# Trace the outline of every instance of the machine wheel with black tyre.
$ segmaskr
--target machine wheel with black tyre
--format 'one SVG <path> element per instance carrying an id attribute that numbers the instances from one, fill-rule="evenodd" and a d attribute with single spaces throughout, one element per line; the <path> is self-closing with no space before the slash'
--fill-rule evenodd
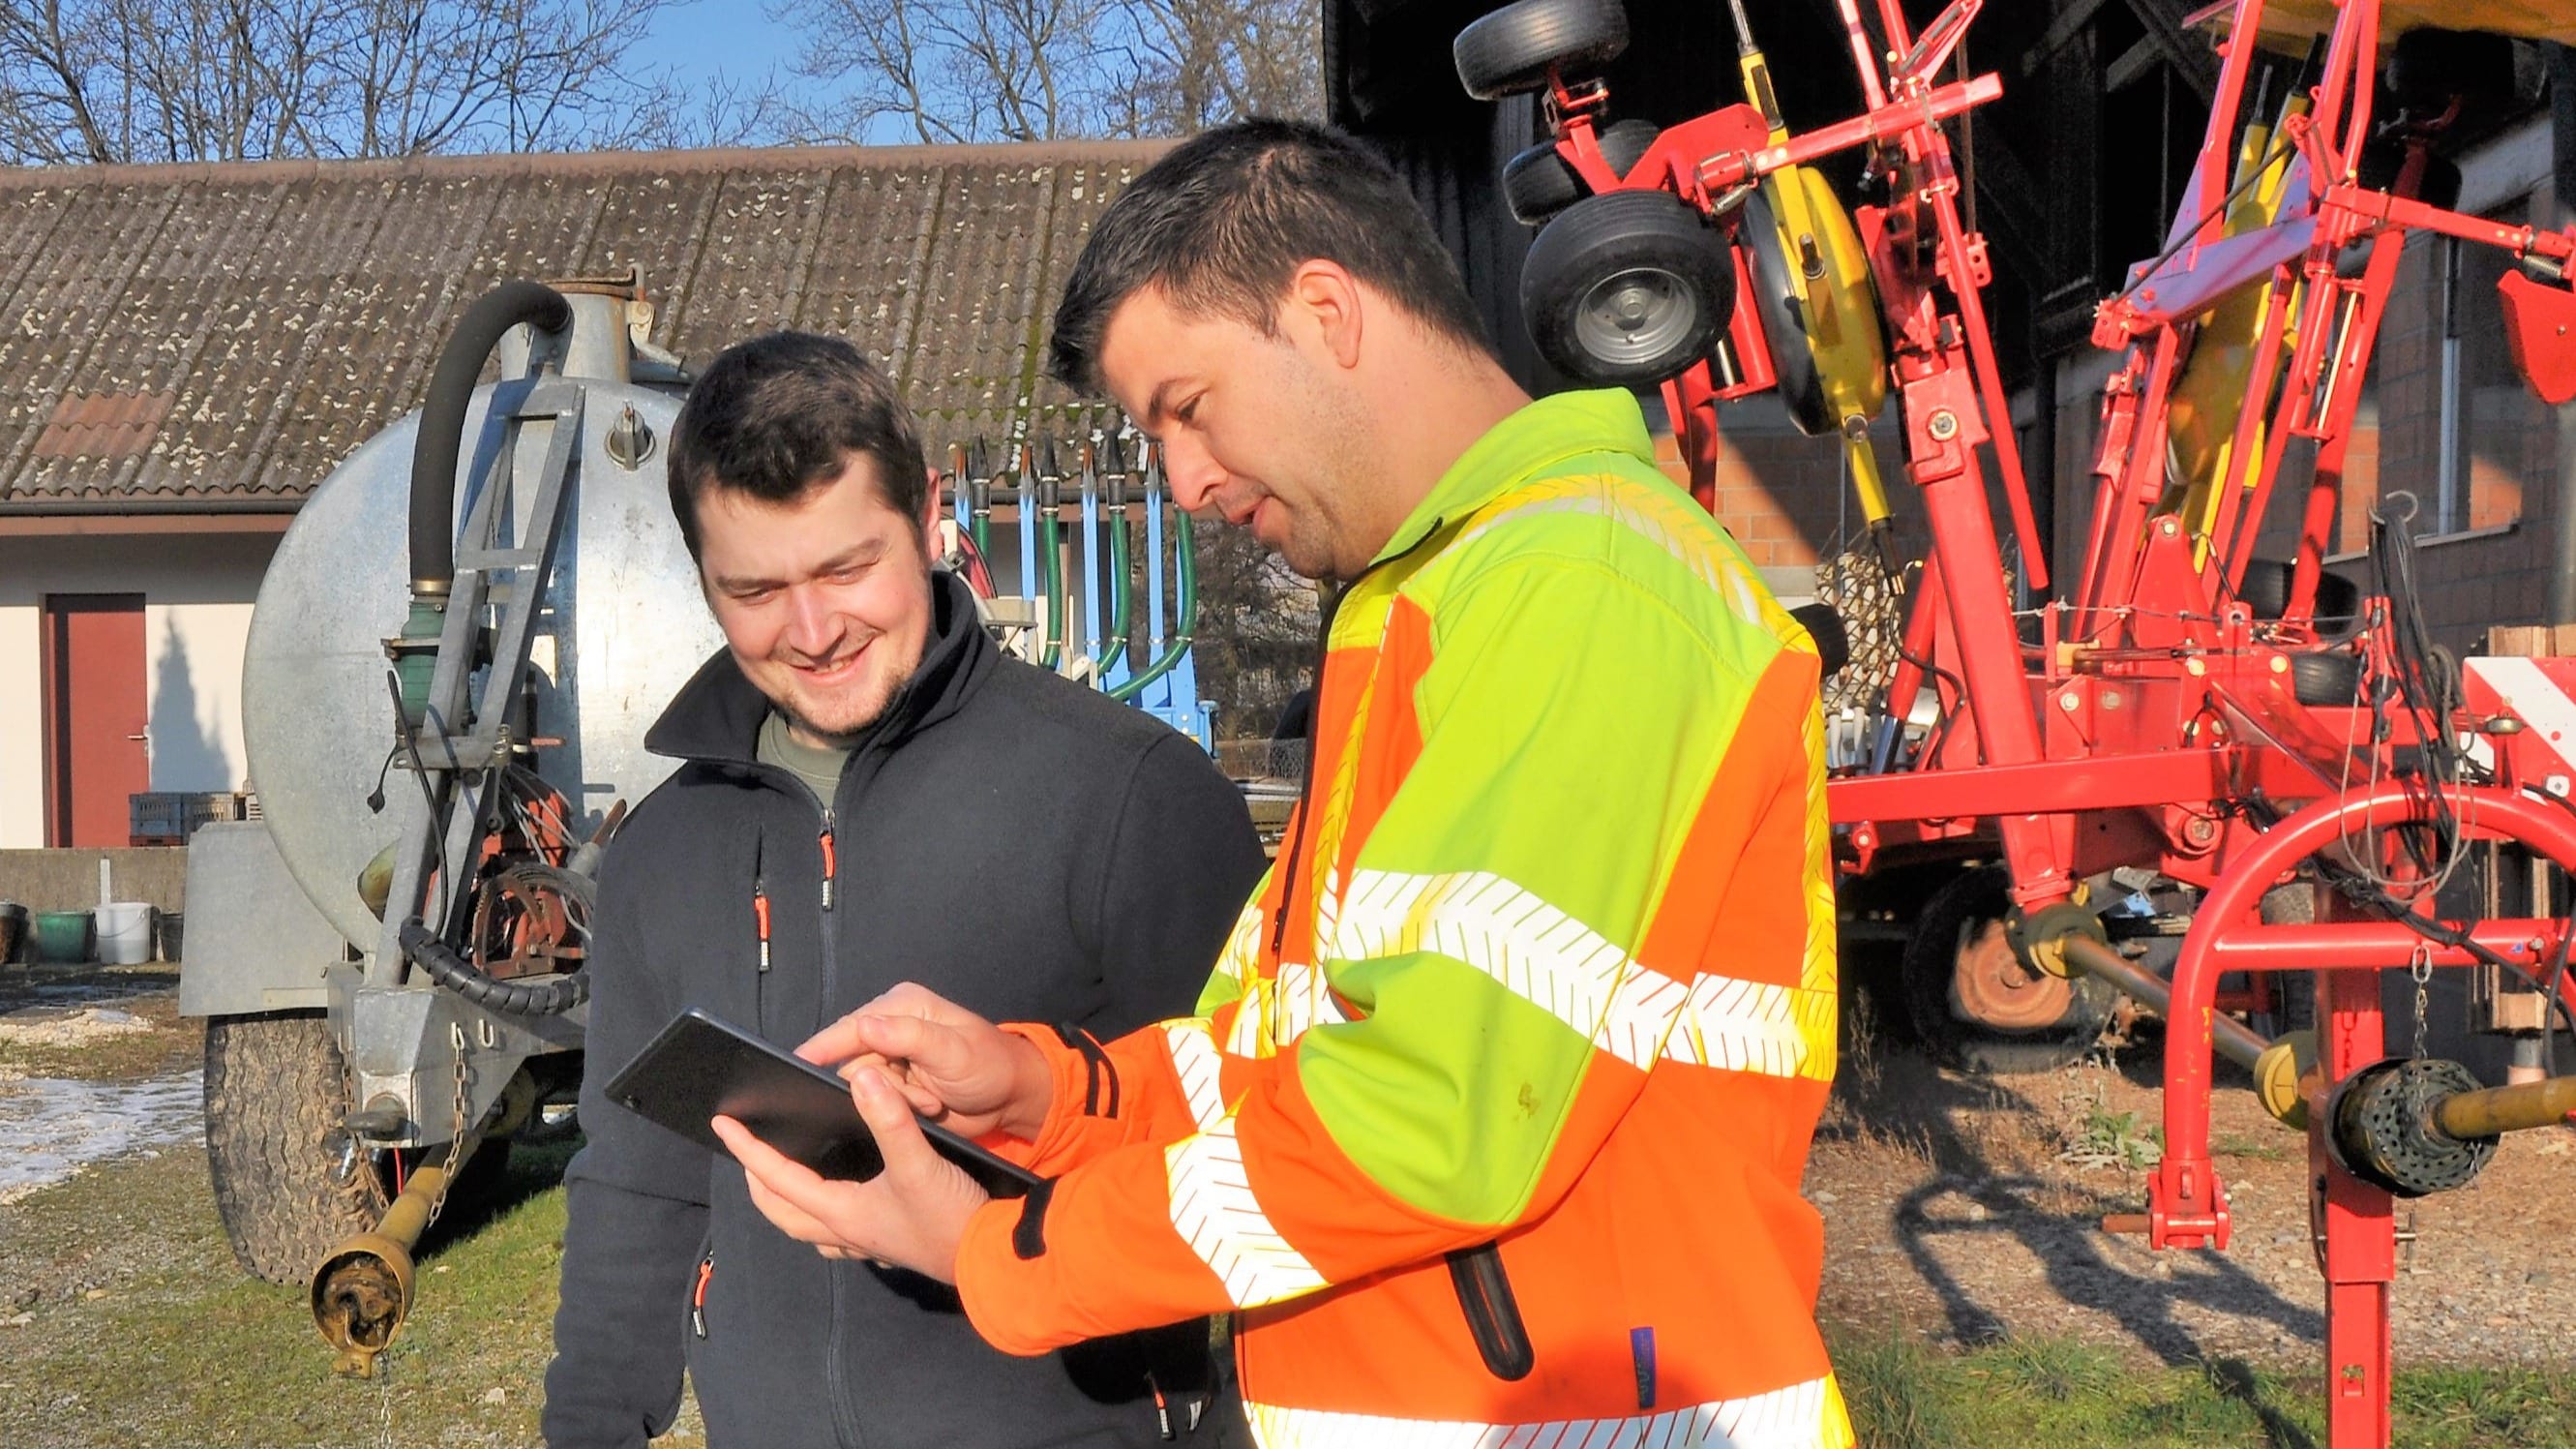
<path id="1" fill-rule="evenodd" d="M 1790 262 L 1781 236 L 1777 214 L 1764 188 L 1756 188 L 1742 201 L 1739 234 L 1746 246 L 1754 294 L 1752 299 L 1768 341 L 1778 394 L 1798 428 L 1810 437 L 1836 433 L 1838 420 L 1833 418 L 1796 299 Z"/>
<path id="2" fill-rule="evenodd" d="M 1613 172 L 1624 181 L 1661 133 L 1653 123 L 1639 118 L 1616 122 L 1599 133 L 1598 146 Z"/>
<path id="3" fill-rule="evenodd" d="M 350 1158 L 342 1120 L 347 1109 L 343 1058 L 322 1011 L 291 1011 L 210 1018 L 207 1022 L 203 1080 L 205 1129 L 212 1193 L 236 1259 L 247 1272 L 270 1282 L 302 1284 L 328 1249 L 350 1235 L 374 1230 L 394 1195 L 375 1154 L 363 1151 Z M 506 1172 L 510 1144 L 495 1139 L 480 1146 L 451 1185 L 447 1201 L 451 1210 L 494 1188 Z M 405 1162 L 443 1158 L 443 1145 L 405 1155 Z"/>
<path id="4" fill-rule="evenodd" d="M 2290 677 L 2294 696 L 2299 703 L 2313 707 L 2351 707 L 2359 704 L 2364 662 L 2356 653 L 2337 651 L 2288 655 Z"/>
<path id="5" fill-rule="evenodd" d="M 2390 90 L 2411 107 L 2437 112 L 2455 98 L 2477 106 L 2510 107 L 2520 102 L 2514 43 L 2505 36 L 2486 32 L 2420 27 L 2398 36 L 2383 74 Z"/>
<path id="6" fill-rule="evenodd" d="M 373 1228 L 391 1199 L 362 1152 L 346 1175 L 340 1170 L 348 1139 L 340 1124 L 347 1109 L 342 1056 L 321 1011 L 293 1011 L 212 1018 L 207 1021 L 203 1086 L 208 1157 L 214 1198 L 237 1259 L 246 1271 L 271 1282 L 302 1283 L 326 1251 L 344 1237 Z"/>
<path id="7" fill-rule="evenodd" d="M 2008 874 L 1999 866 L 1969 869 L 1938 889 L 1921 907 L 1902 960 L 1903 995 L 1909 1019 L 1926 1050 L 1945 1064 L 2003 1076 L 2049 1071 L 2083 1058 L 2098 1038 L 2117 996 L 2111 988 L 2091 978 L 2062 979 L 2023 965 L 2006 936 L 2005 917 L 2011 906 Z"/>
<path id="8" fill-rule="evenodd" d="M 1628 20 L 1618 0 L 1518 0 L 1473 22 L 1459 32 L 1453 44 L 1453 61 L 1462 86 L 1476 99 L 1489 101 L 1545 87 L 1551 72 L 1583 72 L 1605 64 L 1622 53 L 1628 42 Z"/>
<path id="9" fill-rule="evenodd" d="M 2372 190 L 2387 191 L 2393 189 L 2406 157 L 2407 147 L 2392 137 L 2382 136 L 2365 143 L 2356 162 L 2356 185 Z M 2419 182 L 2416 199 L 2428 205 L 2447 210 L 2456 208 L 2464 179 L 2457 163 L 2439 154 L 2429 154 Z"/>
<path id="10" fill-rule="evenodd" d="M 1524 262 L 1520 291 L 1523 316 L 1540 354 L 1561 372 L 1595 385 L 1649 386 L 1675 376 L 1706 356 L 1730 318 L 1734 299 L 1734 273 L 1724 245 L 1699 212 L 1668 192 L 1624 190 L 1588 198 L 1568 207 L 1541 230 Z"/>
<path id="11" fill-rule="evenodd" d="M 1553 141 L 1543 141 L 1514 155 L 1504 164 L 1499 177 L 1505 203 L 1513 218 L 1524 226 L 1539 227 L 1585 195 L 1585 186 L 1572 165 L 1559 153 Z"/>
<path id="12" fill-rule="evenodd" d="M 2249 561 L 2236 597 L 2247 605 L 2256 619 L 2280 619 L 2288 610 L 2293 583 L 2294 565 L 2290 562 L 2257 558 Z M 2318 581 L 2313 617 L 2321 622 L 2342 623 L 2358 616 L 2361 590 L 2349 580 L 2331 573 L 2321 573 Z"/>

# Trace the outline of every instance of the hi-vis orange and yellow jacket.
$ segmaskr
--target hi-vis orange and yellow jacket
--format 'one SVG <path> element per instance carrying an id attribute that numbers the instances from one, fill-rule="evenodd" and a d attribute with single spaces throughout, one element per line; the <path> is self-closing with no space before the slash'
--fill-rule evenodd
<path id="1" fill-rule="evenodd" d="M 1798 1184 L 1834 1065 L 1835 947 L 1816 654 L 1728 537 L 1657 471 L 1634 399 L 1602 391 L 1536 401 L 1496 427 L 1458 461 L 1343 600 L 1331 628 L 1308 800 L 1216 969 L 1195 1016 L 1108 1043 L 1019 1027 L 1051 1060 L 1055 1105 L 1039 1140 L 1015 1154 L 1058 1177 L 1047 1194 L 978 1211 L 957 1264 L 964 1306 L 988 1340 L 1019 1353 L 1211 1312 L 1236 1310 L 1240 1381 L 1257 1437 L 1267 1446 L 1571 1444 L 1843 1449 L 1852 1434 L 1813 1319 L 1823 1233 Z M 1533 1372 L 1505 1382 L 1479 1356 L 1443 1253 L 1495 1240 L 1536 1357 Z"/>

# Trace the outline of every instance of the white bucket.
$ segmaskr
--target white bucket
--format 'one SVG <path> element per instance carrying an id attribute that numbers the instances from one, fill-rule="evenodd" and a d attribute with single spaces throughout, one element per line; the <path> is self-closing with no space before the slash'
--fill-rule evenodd
<path id="1" fill-rule="evenodd" d="M 95 907 L 96 952 L 102 963 L 120 965 L 142 964 L 152 959 L 154 907 L 149 902 L 110 902 Z"/>

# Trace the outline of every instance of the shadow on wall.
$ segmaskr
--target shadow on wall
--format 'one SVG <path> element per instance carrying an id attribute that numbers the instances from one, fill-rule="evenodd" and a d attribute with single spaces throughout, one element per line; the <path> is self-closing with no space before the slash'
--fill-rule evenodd
<path id="1" fill-rule="evenodd" d="M 203 725 L 185 640 L 176 628 L 165 623 L 161 649 L 155 662 L 154 696 L 150 715 L 150 786 L 155 791 L 217 792 L 235 788 L 229 763 L 218 739 Z"/>

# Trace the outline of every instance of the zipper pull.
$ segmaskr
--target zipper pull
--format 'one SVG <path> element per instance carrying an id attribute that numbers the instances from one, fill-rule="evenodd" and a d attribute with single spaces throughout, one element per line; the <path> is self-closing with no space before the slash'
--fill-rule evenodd
<path id="1" fill-rule="evenodd" d="M 833 909 L 834 894 L 837 867 L 834 832 L 831 812 L 827 809 L 824 813 L 819 840 L 823 864 L 823 876 L 821 884 L 821 908 L 827 912 Z"/>
<path id="2" fill-rule="evenodd" d="M 1166 1397 L 1154 1375 L 1149 1372 L 1146 1378 L 1154 1400 L 1160 1437 L 1165 1440 L 1174 1440 L 1176 1436 Z"/>
<path id="3" fill-rule="evenodd" d="M 704 1340 L 708 1337 L 704 1314 L 705 1300 L 711 1278 L 714 1254 L 711 1248 L 699 1265 L 692 1292 L 690 1317 L 693 1331 L 697 1339 Z"/>
<path id="4" fill-rule="evenodd" d="M 753 901 L 758 948 L 757 968 L 760 973 L 767 973 L 771 964 L 771 922 L 770 903 L 763 884 L 756 879 Z"/>

